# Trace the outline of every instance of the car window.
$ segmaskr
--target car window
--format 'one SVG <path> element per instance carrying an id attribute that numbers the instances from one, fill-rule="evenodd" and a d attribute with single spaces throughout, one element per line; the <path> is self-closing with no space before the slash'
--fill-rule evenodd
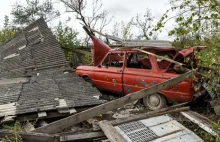
<path id="1" fill-rule="evenodd" d="M 122 67 L 123 66 L 124 54 L 125 53 L 109 53 L 105 59 L 102 64 L 102 66 L 113 67 Z"/>
<path id="2" fill-rule="evenodd" d="M 167 69 L 167 68 L 170 64 L 170 62 L 166 60 L 159 58 L 157 58 L 157 62 L 160 69 Z M 174 56 L 174 55 L 169 52 L 160 52 L 156 54 L 158 55 L 165 58 L 170 59 L 172 60 Z"/>
<path id="3" fill-rule="evenodd" d="M 140 52 L 136 53 L 128 53 L 127 63 L 127 67 L 129 68 L 133 68 L 146 69 L 152 69 L 152 66 L 150 62 L 149 57 L 148 55 L 144 53 L 139 53 Z"/>

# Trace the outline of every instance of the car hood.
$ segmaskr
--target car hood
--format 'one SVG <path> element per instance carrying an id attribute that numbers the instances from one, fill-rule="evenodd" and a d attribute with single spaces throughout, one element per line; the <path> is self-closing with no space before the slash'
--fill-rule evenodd
<path id="1" fill-rule="evenodd" d="M 94 53 L 93 57 L 94 61 L 94 66 L 95 66 L 99 65 L 102 60 L 104 57 L 111 49 L 108 45 L 103 42 L 96 37 L 95 36 L 91 36 L 91 37 L 93 41 L 93 55 Z"/>

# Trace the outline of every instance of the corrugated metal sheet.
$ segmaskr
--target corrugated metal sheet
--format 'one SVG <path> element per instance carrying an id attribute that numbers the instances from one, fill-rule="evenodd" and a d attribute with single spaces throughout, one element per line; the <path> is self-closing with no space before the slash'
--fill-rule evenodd
<path id="1" fill-rule="evenodd" d="M 115 126 L 116 130 L 129 142 L 144 142 L 148 141 L 153 142 L 203 142 L 203 140 L 191 131 L 175 120 L 171 117 L 167 115 L 161 115 L 163 116 L 154 117 L 142 120 L 124 124 L 117 126 Z M 134 129 L 130 129 L 130 128 L 134 123 L 138 123 L 139 126 L 142 126 L 140 127 L 134 127 Z M 132 133 L 136 133 L 136 135 L 129 135 Z M 144 130 L 147 132 L 143 133 L 143 131 Z M 129 134 L 127 131 L 129 128 Z M 126 128 L 124 127 L 126 124 Z"/>

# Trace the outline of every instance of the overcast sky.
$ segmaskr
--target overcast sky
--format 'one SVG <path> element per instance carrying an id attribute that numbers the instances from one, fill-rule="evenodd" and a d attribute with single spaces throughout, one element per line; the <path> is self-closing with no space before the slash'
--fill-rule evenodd
<path id="1" fill-rule="evenodd" d="M 156 23 L 166 11 L 168 8 L 169 10 L 169 3 L 168 5 L 169 0 L 102 0 L 103 4 L 103 9 L 104 9 L 108 12 L 110 16 L 114 16 L 114 18 L 111 23 L 108 27 L 106 27 L 105 31 L 108 32 L 112 29 L 114 23 L 117 22 L 122 22 L 120 21 L 128 22 L 131 18 L 136 16 L 137 13 L 144 13 L 146 10 L 146 8 L 151 9 L 152 13 L 152 15 L 156 18 L 154 19 L 155 23 Z M 4 21 L 4 16 L 6 15 L 10 15 L 11 9 L 12 9 L 12 5 L 17 1 L 15 0 L 5 0 L 1 2 L 0 7 L 0 26 L 2 26 Z M 55 3 L 55 8 L 59 9 L 61 12 L 61 17 L 53 22 L 54 23 L 49 23 L 53 26 L 55 26 L 58 22 L 59 20 L 64 21 L 69 17 L 73 17 L 74 20 L 74 15 L 72 14 L 66 14 L 64 5 L 60 3 L 58 3 L 58 0 L 53 0 L 56 4 Z M 171 40 L 172 38 L 167 36 L 167 33 L 169 29 L 174 25 L 171 24 L 167 24 L 164 31 L 158 35 L 159 39 Z M 71 23 L 67 24 L 78 30 L 80 33 L 83 32 L 82 26 L 79 23 L 79 21 L 72 20 Z M 16 0 L 21 3 L 25 3 L 26 0 Z M 88 0 L 88 5 L 90 5 L 91 0 Z"/>

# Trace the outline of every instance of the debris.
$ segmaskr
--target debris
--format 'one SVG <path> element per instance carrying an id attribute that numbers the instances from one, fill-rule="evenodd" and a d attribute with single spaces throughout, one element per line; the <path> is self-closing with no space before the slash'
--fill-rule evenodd
<path id="1" fill-rule="evenodd" d="M 196 124 L 207 132 L 214 136 L 217 136 L 217 134 L 214 130 L 213 132 L 212 125 L 215 123 L 213 122 L 207 118 L 195 112 L 191 111 L 185 111 L 180 113 L 191 121 Z"/>
<path id="2" fill-rule="evenodd" d="M 126 141 L 130 142 L 145 141 L 158 142 L 175 141 L 179 141 L 183 142 L 186 141 L 190 141 L 203 142 L 203 140 L 191 131 L 185 127 L 168 115 L 160 115 L 162 116 L 152 117 L 136 121 L 128 122 L 130 123 L 125 123 L 115 126 L 116 129 L 118 133 L 126 139 Z"/>
<path id="3" fill-rule="evenodd" d="M 119 119 L 124 118 L 130 117 L 136 114 L 129 113 L 132 111 L 137 111 L 140 109 L 135 108 L 137 109 L 128 109 L 122 110 L 120 111 L 115 113 L 112 117 L 117 119 L 121 118 Z"/>
<path id="4" fill-rule="evenodd" d="M 210 105 L 213 107 L 216 114 L 216 115 L 220 115 L 220 98 L 219 98 L 209 101 Z"/>
<path id="5" fill-rule="evenodd" d="M 22 138 L 23 142 L 59 142 L 59 138 L 60 140 L 59 136 L 55 135 L 51 135 L 39 133 L 27 132 L 18 132 L 19 134 Z M 12 131 L 0 130 L 0 138 L 4 138 L 6 136 L 10 136 L 14 133 Z"/>
<path id="6" fill-rule="evenodd" d="M 111 142 L 126 142 L 126 141 L 117 131 L 108 121 L 101 121 L 100 120 L 99 125 L 104 133 Z"/>
<path id="7" fill-rule="evenodd" d="M 36 129 L 35 132 L 48 133 L 53 133 L 57 132 L 74 125 L 78 123 L 88 119 L 96 116 L 100 114 L 111 110 L 116 109 L 128 103 L 135 101 L 159 91 L 163 89 L 167 88 L 185 80 L 193 76 L 193 71 L 189 71 L 189 72 L 183 74 L 177 77 L 156 85 L 150 87 L 134 93 L 132 93 L 123 97 L 118 99 L 95 107 L 76 114 L 57 121 L 49 124 L 47 126 L 41 127 Z"/>
<path id="8" fill-rule="evenodd" d="M 60 142 L 65 142 L 80 141 L 87 140 L 91 140 L 96 138 L 105 137 L 104 133 L 102 132 L 89 132 L 85 133 L 77 134 L 72 134 L 64 135 L 60 136 Z"/>
<path id="9" fill-rule="evenodd" d="M 41 119 L 54 117 L 57 115 L 49 115 L 53 112 L 65 116 L 76 113 L 76 108 L 88 107 L 104 103 L 92 96 L 101 95 L 97 89 L 92 87 L 81 78 L 71 71 L 69 64 L 66 60 L 64 53 L 44 20 L 41 18 L 20 31 L 10 40 L 2 45 L 1 44 L 0 53 L 1 58 L 0 61 L 0 113 L 0 117 L 5 117 L 2 122 L 2 123 L 13 119 L 11 118 L 22 117 L 32 115 L 32 119 Z M 10 120 L 8 116 L 11 116 Z M 30 117 L 26 117 L 26 120 Z"/>

